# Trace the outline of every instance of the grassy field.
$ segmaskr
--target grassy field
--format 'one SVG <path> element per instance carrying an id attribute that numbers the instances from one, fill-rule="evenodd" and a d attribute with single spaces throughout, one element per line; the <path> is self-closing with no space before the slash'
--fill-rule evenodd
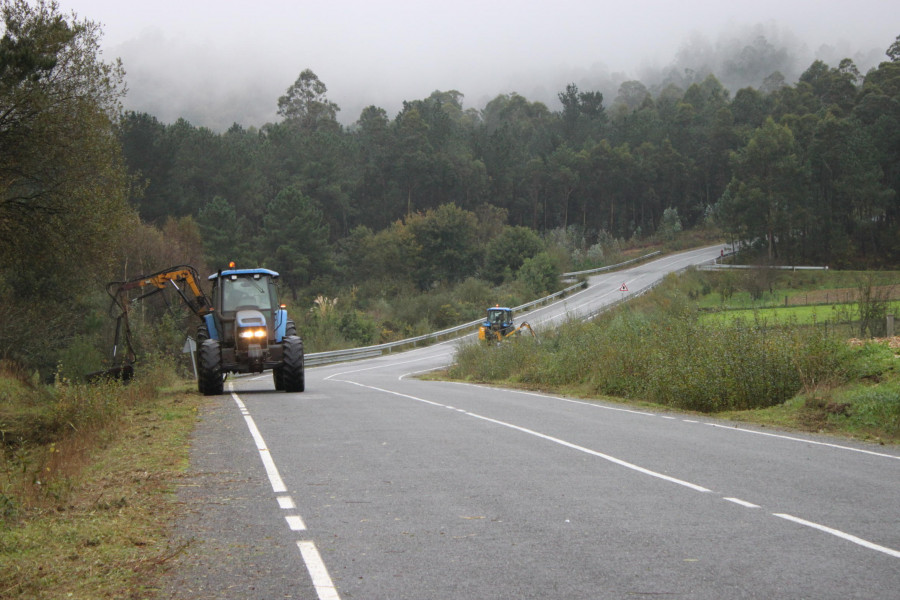
<path id="1" fill-rule="evenodd" d="M 758 308 L 764 297 L 755 298 L 761 273 L 691 271 L 668 279 L 653 292 L 601 316 L 593 323 L 570 322 L 557 330 L 542 332 L 539 345 L 526 340 L 495 347 L 469 345 L 458 351 L 456 364 L 445 374 L 451 378 L 539 389 L 581 397 L 634 403 L 655 408 L 712 414 L 718 417 L 807 431 L 825 432 L 885 443 L 900 443 L 900 338 L 853 340 L 860 337 L 859 315 L 877 313 L 865 332 L 884 324 L 883 311 L 897 303 L 887 302 L 878 290 L 892 287 L 898 273 L 792 272 L 766 274 L 773 297 L 782 297 L 778 308 Z M 805 306 L 784 308 L 784 293 L 831 296 L 831 290 L 846 289 L 850 280 L 873 302 L 839 306 Z M 848 323 L 840 326 L 822 324 L 841 310 Z M 757 301 L 755 308 L 726 309 Z"/>
<path id="2" fill-rule="evenodd" d="M 157 581 L 166 570 L 167 562 L 181 550 L 170 546 L 169 533 L 177 507 L 174 500 L 175 485 L 187 467 L 188 442 L 202 398 L 162 370 L 155 369 L 131 385 L 71 386 L 43 389 L 17 374 L 0 371 L 0 388 L 4 409 L 0 417 L 0 427 L 3 431 L 3 468 L 0 474 L 0 599 L 54 599 L 151 598 Z M 29 416 L 24 420 L 11 419 L 14 414 Z M 66 420 L 61 428 L 57 426 L 60 416 Z M 70 412 L 73 405 L 82 416 Z"/>
<path id="3" fill-rule="evenodd" d="M 742 309 L 723 310 L 706 313 L 702 316 L 703 320 L 733 322 L 738 321 L 751 322 L 759 322 L 771 324 L 786 324 L 809 325 L 829 323 L 850 325 L 852 331 L 852 325 L 858 318 L 858 306 L 854 303 L 843 303 L 841 304 L 832 304 Z M 897 329 L 900 333 L 900 302 L 895 301 L 887 304 L 887 312 L 896 316 Z"/>

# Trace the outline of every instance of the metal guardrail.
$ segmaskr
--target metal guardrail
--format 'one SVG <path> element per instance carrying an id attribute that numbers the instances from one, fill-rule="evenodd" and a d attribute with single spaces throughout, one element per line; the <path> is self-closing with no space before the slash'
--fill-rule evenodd
<path id="1" fill-rule="evenodd" d="M 468 331 L 480 324 L 484 319 L 478 319 L 454 327 L 423 335 L 387 343 L 363 347 L 305 354 L 305 365 L 312 366 L 376 357 L 400 348 L 415 347 L 419 344 L 430 343 L 454 337 L 461 332 Z M 566 296 L 576 289 L 583 289 L 587 287 L 587 281 L 575 284 L 555 293 L 513 308 L 516 313 L 529 310 L 549 303 Z M 614 265 L 583 271 L 568 273 L 564 273 L 562 277 L 574 277 L 580 275 L 597 273 L 614 270 L 657 255 L 662 252 L 658 251 Z"/>
<path id="2" fill-rule="evenodd" d="M 661 251 L 656 251 L 615 265 L 613 265 L 592 269 L 566 273 L 561 274 L 563 278 L 569 278 L 584 275 L 595 274 L 609 271 L 638 262 L 657 255 L 661 254 Z"/>
<path id="3" fill-rule="evenodd" d="M 451 339 L 461 332 L 470 330 L 480 324 L 484 319 L 478 319 L 451 328 L 401 340 L 357 348 L 350 348 L 343 350 L 333 350 L 326 352 L 314 352 L 305 356 L 304 361 L 307 366 L 324 365 L 379 356 L 400 348 L 415 347 L 420 344 L 436 342 L 442 339 Z M 566 296 L 575 290 L 587 288 L 587 281 L 582 281 L 548 296 L 514 307 L 513 311 L 517 313 L 550 303 Z M 563 277 L 574 277 L 615 270 L 643 260 L 662 253 L 658 251 L 617 264 L 599 268 L 562 274 Z"/>
<path id="4" fill-rule="evenodd" d="M 470 330 L 483 322 L 482 318 L 454 327 L 423 335 L 387 343 L 357 348 L 313 353 L 305 355 L 305 365 L 312 366 L 375 357 L 402 347 L 415 347 L 421 343 L 433 342 L 454 337 L 461 332 Z M 517 313 L 529 310 L 556 300 L 565 296 L 577 289 L 583 289 L 587 287 L 587 282 L 580 282 L 548 296 L 512 308 Z"/>

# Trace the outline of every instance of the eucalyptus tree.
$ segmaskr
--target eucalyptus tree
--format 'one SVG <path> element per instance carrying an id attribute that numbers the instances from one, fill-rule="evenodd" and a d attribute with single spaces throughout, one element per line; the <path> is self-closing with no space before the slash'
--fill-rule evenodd
<path id="1" fill-rule="evenodd" d="M 565 91 L 558 93 L 558 98 L 562 105 L 561 121 L 563 137 L 573 146 L 580 146 L 586 139 L 600 137 L 603 127 L 607 121 L 607 117 L 603 103 L 603 94 L 597 91 L 580 92 L 576 84 L 572 83 L 567 85 Z"/>
<path id="2" fill-rule="evenodd" d="M 106 242 L 117 233 L 116 220 L 125 215 L 127 183 L 119 145 L 113 131 L 121 115 L 120 101 L 125 91 L 121 63 L 102 63 L 99 50 L 100 29 L 97 24 L 63 16 L 55 2 L 2 0 L 3 35 L 0 39 L 0 240 L 0 264 L 11 266 L 12 262 L 31 263 L 39 255 L 48 260 L 55 256 L 102 257 Z M 74 279 L 81 279 L 73 270 L 69 272 Z"/>
<path id="3" fill-rule="evenodd" d="M 514 93 L 497 96 L 486 105 L 482 112 L 482 126 L 477 130 L 474 143 L 476 154 L 483 162 L 488 180 L 488 195 L 492 203 L 509 210 L 509 222 L 538 228 L 540 221 L 540 214 L 543 161 L 555 148 L 554 133 L 558 119 L 543 103 L 529 101 L 521 95 Z"/>
<path id="4" fill-rule="evenodd" d="M 296 80 L 278 100 L 277 114 L 282 117 L 288 122 L 304 130 L 311 131 L 322 127 L 329 128 L 335 128 L 339 127 L 336 119 L 336 115 L 340 108 L 326 97 L 327 87 L 311 69 L 306 69 L 301 72 Z"/>
<path id="5" fill-rule="evenodd" d="M 391 175 L 392 155 L 395 142 L 395 132 L 384 109 L 374 106 L 369 106 L 363 110 L 356 124 L 353 137 L 356 143 L 356 154 L 358 173 L 354 197 L 359 211 L 359 223 L 375 230 L 385 229 L 392 221 L 401 217 L 403 213 L 396 210 L 398 202 L 392 201 L 397 192 L 395 182 Z"/>

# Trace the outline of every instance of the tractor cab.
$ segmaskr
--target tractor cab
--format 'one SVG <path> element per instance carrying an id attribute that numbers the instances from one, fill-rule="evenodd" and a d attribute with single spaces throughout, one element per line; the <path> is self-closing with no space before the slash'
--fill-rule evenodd
<path id="1" fill-rule="evenodd" d="M 208 338 L 220 341 L 224 370 L 239 372 L 259 372 L 276 366 L 282 362 L 281 344 L 285 336 L 296 332 L 287 332 L 288 322 L 286 310 L 278 304 L 277 283 L 279 273 L 266 269 L 233 269 L 216 272 L 208 277 L 212 282 L 212 299 L 213 311 L 205 317 L 200 338 L 208 333 Z"/>
<path id="2" fill-rule="evenodd" d="M 495 341 L 509 335 L 515 328 L 512 309 L 498 305 L 487 309 L 486 318 L 479 329 L 479 339 L 484 340 Z"/>

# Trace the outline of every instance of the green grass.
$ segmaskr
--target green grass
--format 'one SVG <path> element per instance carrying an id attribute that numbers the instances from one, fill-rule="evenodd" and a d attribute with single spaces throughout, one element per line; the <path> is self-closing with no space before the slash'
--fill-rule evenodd
<path id="1" fill-rule="evenodd" d="M 775 308 L 768 308 L 725 310 L 706 313 L 700 318 L 706 322 L 720 322 L 733 323 L 738 321 L 749 323 L 812 325 L 826 323 L 846 323 L 858 318 L 856 304 L 831 304 L 828 305 L 794 306 Z M 889 303 L 888 313 L 895 314 L 897 318 L 898 330 L 900 332 L 900 302 Z"/>
<path id="2" fill-rule="evenodd" d="M 700 310 L 772 308 L 784 307 L 786 298 L 789 304 L 836 304 L 848 302 L 848 293 L 855 293 L 859 287 L 868 284 L 886 289 L 894 300 L 900 296 L 900 271 L 865 272 L 861 271 L 782 271 L 737 270 L 733 271 L 696 271 L 684 280 L 684 291 L 691 294 Z"/>
<path id="3" fill-rule="evenodd" d="M 884 342 L 871 342 L 858 347 L 848 343 L 852 329 L 821 325 L 830 306 L 746 311 L 703 312 L 697 307 L 698 285 L 709 282 L 705 273 L 690 272 L 680 277 L 670 277 L 652 293 L 599 317 L 594 323 L 570 322 L 555 330 L 540 332 L 540 344 L 525 340 L 493 347 L 472 344 L 461 348 L 447 376 L 471 381 L 500 383 L 596 398 L 608 398 L 657 406 L 662 410 L 684 410 L 811 431 L 823 431 L 900 443 L 899 353 Z"/>
<path id="4" fill-rule="evenodd" d="M 56 391 L 48 397 L 72 395 L 82 400 L 97 395 L 111 408 L 100 422 L 95 416 L 55 435 L 54 440 L 43 444 L 35 440 L 6 443 L 0 475 L 0 597 L 12 599 L 53 599 L 143 598 L 151 595 L 169 560 L 181 550 L 170 546 L 169 529 L 175 514 L 174 485 L 187 466 L 189 439 L 202 397 L 166 377 L 167 389 L 159 389 L 159 370 L 128 387 L 113 385 L 90 389 Z M 19 388 L 17 399 L 30 404 L 29 390 L 8 382 L 16 378 L 0 372 L 0 389 Z M 54 413 L 45 406 L 45 417 Z"/>

